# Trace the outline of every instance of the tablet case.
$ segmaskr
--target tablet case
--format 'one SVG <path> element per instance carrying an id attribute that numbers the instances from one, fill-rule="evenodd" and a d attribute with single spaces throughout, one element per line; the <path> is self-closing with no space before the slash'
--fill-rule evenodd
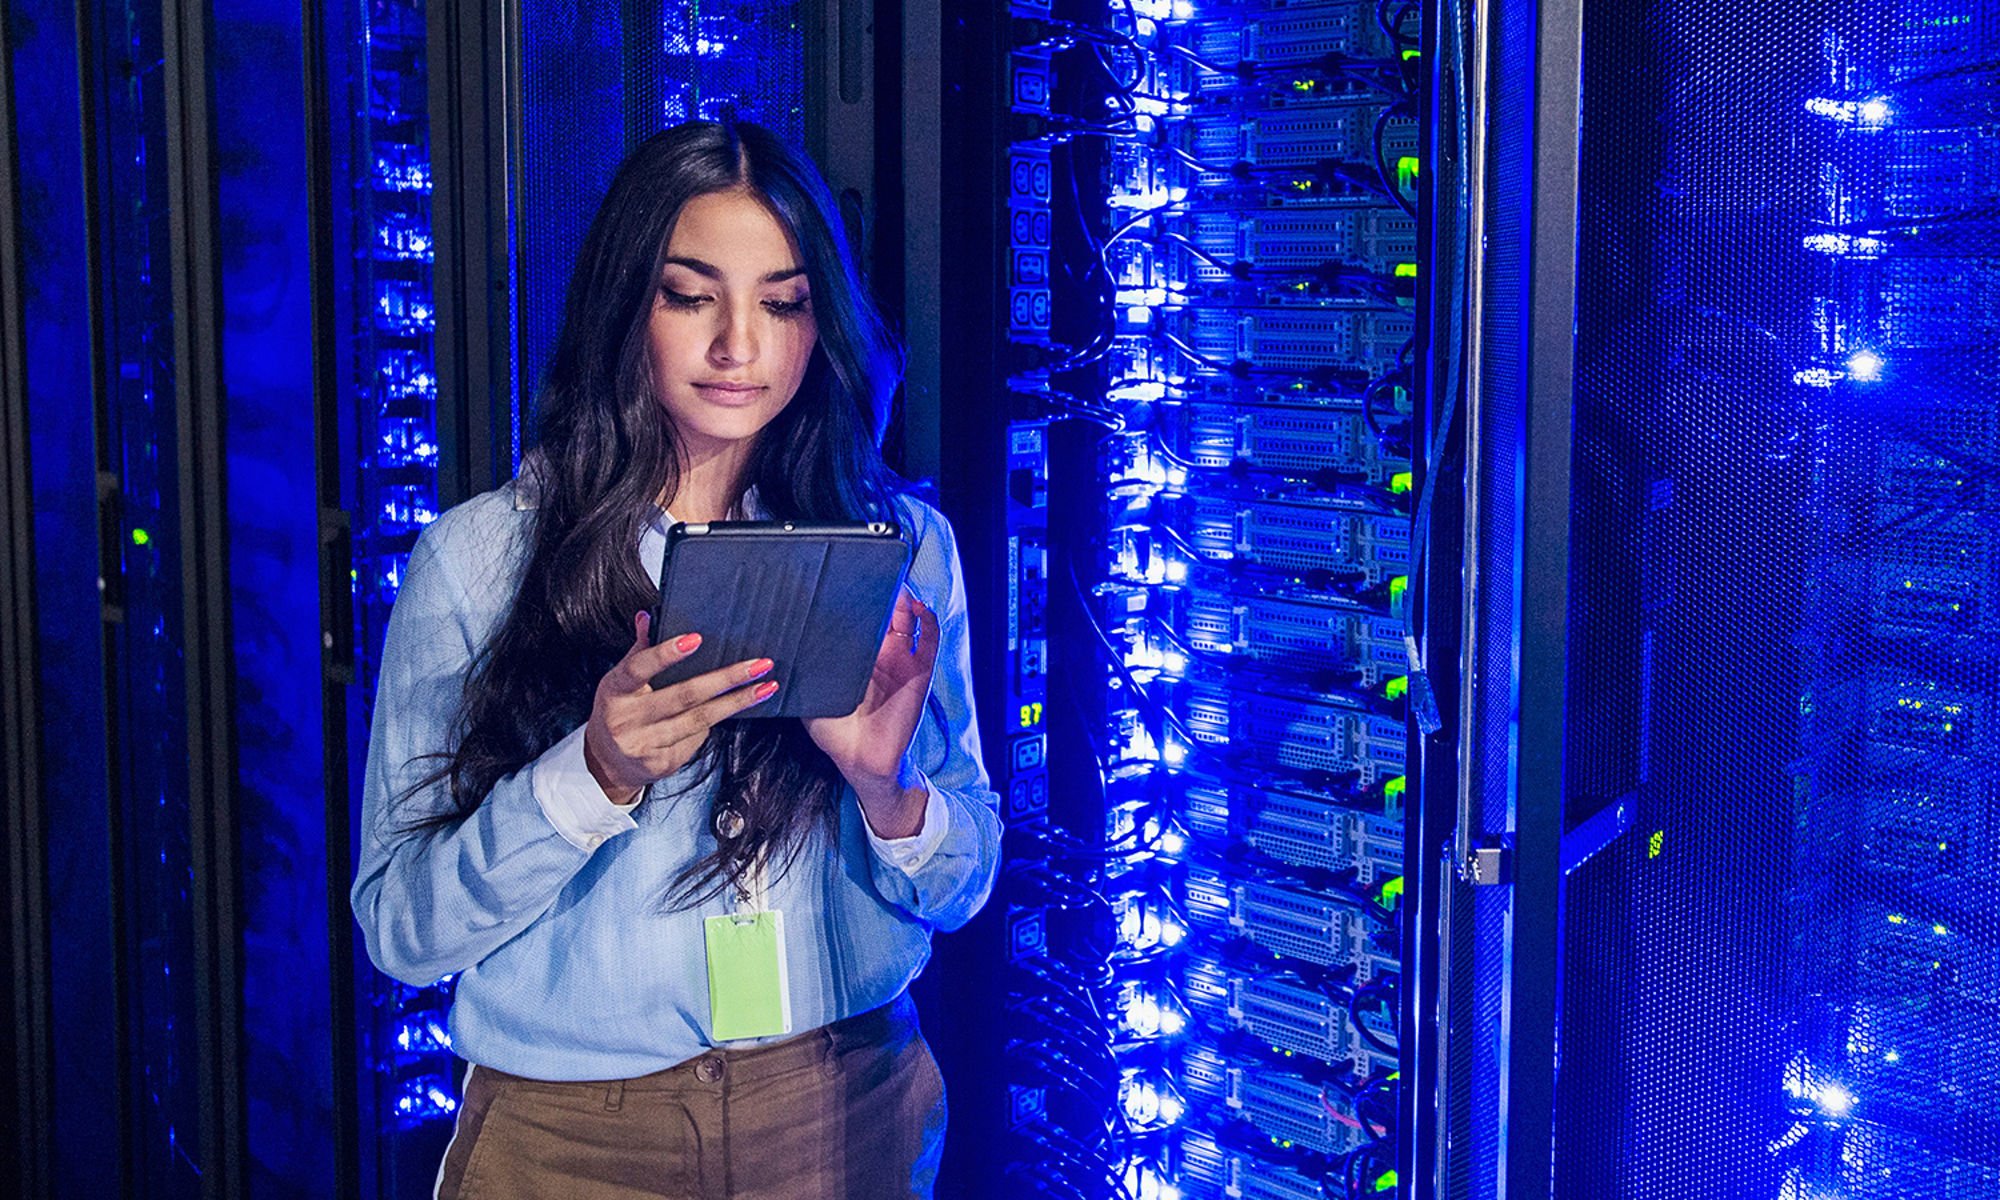
<path id="1" fill-rule="evenodd" d="M 723 666 L 759 657 L 774 659 L 771 678 L 780 684 L 776 697 L 741 714 L 747 717 L 846 716 L 862 701 L 911 551 L 893 522 L 826 523 L 754 521 L 677 524 L 670 528 L 661 570 L 659 606 L 650 625 L 658 638 L 698 632 L 704 641 L 690 656 L 661 672 L 652 683 L 657 689 Z"/>

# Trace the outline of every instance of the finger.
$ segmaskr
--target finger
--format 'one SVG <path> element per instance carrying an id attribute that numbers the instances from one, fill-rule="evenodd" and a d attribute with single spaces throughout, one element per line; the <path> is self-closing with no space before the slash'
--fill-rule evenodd
<path id="1" fill-rule="evenodd" d="M 913 637 L 917 632 L 917 622 L 914 614 L 918 601 L 908 585 L 900 585 L 893 607 L 888 625 L 888 631 L 902 637 Z"/>
<path id="2" fill-rule="evenodd" d="M 635 658 L 647 649 L 650 644 L 650 614 L 642 609 L 633 617 L 634 641 L 625 654 L 606 676 L 604 682 L 615 693 L 635 691 L 643 681 L 629 666 Z"/>
<path id="3" fill-rule="evenodd" d="M 777 681 L 766 680 L 759 683 L 740 686 L 675 715 L 657 726 L 657 734 L 667 747 L 677 747 L 692 739 L 704 739 L 714 725 L 768 699 L 778 691 Z"/>
<path id="4" fill-rule="evenodd" d="M 691 632 L 664 639 L 657 644 L 650 642 L 650 615 L 642 613 L 635 618 L 637 634 L 634 644 L 614 669 L 614 690 L 620 693 L 644 693 L 650 689 L 652 679 L 668 666 L 688 656 L 702 643 L 701 634 Z"/>
<path id="5" fill-rule="evenodd" d="M 744 661 L 701 674 L 661 690 L 646 698 L 644 707 L 640 711 L 642 720 L 651 723 L 666 721 L 691 710 L 717 696 L 770 673 L 774 665 L 769 658 Z"/>

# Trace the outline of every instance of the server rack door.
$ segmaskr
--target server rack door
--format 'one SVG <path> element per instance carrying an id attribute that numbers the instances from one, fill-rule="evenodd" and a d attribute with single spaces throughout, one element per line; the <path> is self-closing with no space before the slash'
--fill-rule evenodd
<path id="1" fill-rule="evenodd" d="M 216 54 L 214 10 L 173 4 L 112 12 L 39 6 L 10 14 L 9 28 L 37 53 L 22 83 L 37 100 L 35 120 L 12 119 L 11 193 L 33 198 L 7 234 L 28 255 L 9 272 L 8 311 L 20 323 L 11 397 L 37 455 L 17 455 L 44 500 L 32 569 L 38 666 L 24 692 L 11 671 L 9 698 L 57 722 L 26 733 L 58 768 L 29 781 L 13 812 L 50 815 L 45 838 L 12 846 L 31 997 L 23 1028 L 42 1031 L 22 1092 L 38 1128 L 30 1190 L 236 1195 L 295 1169 L 318 1176 L 310 1149 L 330 1070 L 289 1019 L 324 1004 L 325 918 L 318 760 L 291 745 L 292 722 L 312 715 L 288 687 L 287 652 L 311 662 L 312 624 L 248 626 L 313 586 L 310 521 L 290 529 L 284 466 L 259 418 L 309 423 L 312 407 L 285 393 L 287 357 L 256 354 L 301 343 L 305 289 L 288 275 L 285 229 L 296 235 L 304 208 L 285 161 L 302 100 L 283 43 L 297 16 L 235 6 L 220 13 L 230 44 L 276 51 L 242 58 Z M 216 83 L 253 85 L 266 99 L 254 129 L 217 119 Z M 323 919 L 302 927 L 284 888 L 296 878 Z M 260 1127 L 277 1153 L 260 1173 L 248 1149 Z M 255 857 L 247 886 L 241 845 L 286 851 Z M 247 1015 L 246 993 L 278 1000 Z M 288 830 L 299 814 L 313 814 L 302 837 Z"/>
<path id="2" fill-rule="evenodd" d="M 352 925 L 344 900 L 345 867 L 344 808 L 327 788 L 341 770 L 324 745 L 322 591 L 315 441 L 324 414 L 314 388 L 315 337 L 325 331 L 312 263 L 325 230 L 315 222 L 308 189 L 326 142 L 306 136 L 310 114 L 326 100 L 308 89 L 306 29 L 300 5 L 270 0 L 218 0 L 210 6 L 217 237 L 210 254 L 219 268 L 222 522 L 230 691 L 223 722 L 232 734 L 231 806 L 205 805 L 202 821 L 231 823 L 230 838 L 214 837 L 241 948 L 233 990 L 239 998 L 241 1084 L 209 1102 L 238 1106 L 244 1194 L 336 1197 L 351 1183 L 335 1154 L 350 1144 L 335 1082 L 354 1068 L 337 1053 L 346 1040 L 328 1036 L 349 1006 L 334 986 L 333 956 L 346 954 Z"/>
<path id="3" fill-rule="evenodd" d="M 15 5 L 6 33 L 10 91 L 12 226 L 1 236 L 18 256 L 9 272 L 8 317 L 21 323 L 18 352 L 7 351 L 11 432 L 8 467 L 21 473 L 1 504 L 32 533 L 31 559 L 9 558 L 10 620 L 33 623 L 8 650 L 9 673 L 7 771 L 7 808 L 19 824 L 8 870 L 19 903 L 11 958 L 18 1001 L 10 1026 L 24 1037 L 7 1076 L 19 1082 L 19 1194 L 114 1194 L 130 1170 L 120 1078 L 112 823 L 105 758 L 107 656 L 114 597 L 99 598 L 98 413 L 101 362 L 92 353 L 93 296 L 89 231 L 94 214 L 86 198 L 82 77 L 73 5 Z"/>
<path id="4" fill-rule="evenodd" d="M 103 570 L 117 622 L 108 630 L 105 756 L 109 763 L 119 1013 L 109 1031 L 119 1063 L 129 1186 L 142 1179 L 153 1196 L 197 1196 L 207 1148 L 199 1122 L 194 988 L 196 977 L 187 826 L 190 809 L 185 713 L 183 558 L 175 394 L 178 362 L 171 346 L 173 259 L 169 244 L 166 112 L 168 95 L 162 70 L 123 70 L 124 64 L 162 61 L 162 15 L 155 6 L 90 13 L 82 37 L 89 148 L 92 286 L 98 293 L 92 350 L 101 360 L 99 506 L 106 536 Z"/>
<path id="5" fill-rule="evenodd" d="M 1476 535 L 1516 554 L 1475 568 L 1483 584 L 1519 571 L 1518 633 L 1497 612 L 1478 634 L 1519 648 L 1523 691 L 1563 700 L 1519 715 L 1518 760 L 1483 792 L 1515 866 L 1508 917 L 1451 931 L 1462 958 L 1513 958 L 1502 978 L 1508 1040 L 1489 1064 L 1505 1113 L 1459 1096 L 1458 1127 L 1501 1152 L 1444 1178 L 1476 1177 L 1480 1194 L 1582 1196 L 1984 1196 L 2000 1188 L 2000 1137 L 1985 1110 L 2000 1060 L 1990 1022 L 1995 984 L 1993 642 L 1996 262 L 1985 230 L 2000 183 L 2000 149 L 1988 118 L 2000 14 L 1991 3 L 1924 0 L 1746 6 L 1664 1 L 1539 12 L 1534 102 L 1580 103 L 1580 124 L 1535 123 L 1520 155 L 1495 145 L 1493 171 L 1542 181 L 1528 192 L 1534 290 L 1575 327 L 1526 337 L 1525 415 L 1519 445 L 1528 520 L 1509 524 L 1493 509 Z M 1489 268 L 1488 297 L 1510 282 Z M 1546 1126 L 1522 1102 L 1546 1101 Z"/>

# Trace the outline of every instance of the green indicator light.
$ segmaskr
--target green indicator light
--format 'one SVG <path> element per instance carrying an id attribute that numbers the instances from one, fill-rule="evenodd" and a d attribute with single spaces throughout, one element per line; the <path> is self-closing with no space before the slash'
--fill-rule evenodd
<path id="1" fill-rule="evenodd" d="M 1664 830 L 1656 830 L 1650 836 L 1648 842 L 1648 852 L 1647 857 L 1650 859 L 1659 857 L 1662 852 L 1664 839 Z"/>
<path id="2" fill-rule="evenodd" d="M 1404 49 L 1402 52 L 1402 57 L 1404 61 L 1410 61 L 1420 57 L 1420 50 L 1416 49 Z"/>
<path id="3" fill-rule="evenodd" d="M 1400 472 L 1393 475 L 1390 480 L 1390 489 L 1393 494 L 1405 494 L 1413 489 L 1413 472 Z"/>
<path id="4" fill-rule="evenodd" d="M 1948 932 L 1947 927 L 1940 923 L 1933 925 L 1932 930 L 1935 935 L 1940 936 L 1946 936 Z"/>
<path id="5" fill-rule="evenodd" d="M 131 533 L 131 539 L 134 545 L 143 546 L 149 544 L 151 539 L 148 531 L 142 528 L 134 528 Z"/>
<path id="6" fill-rule="evenodd" d="M 1391 879 L 1380 888 L 1378 894 L 1382 903 L 1387 907 L 1393 907 L 1400 899 L 1403 894 L 1404 886 L 1404 877 L 1399 875 Z"/>
<path id="7" fill-rule="evenodd" d="M 1396 1170 L 1391 1170 L 1376 1178 L 1373 1191 L 1381 1192 L 1394 1190 L 1398 1182 L 1398 1178 Z"/>
<path id="8" fill-rule="evenodd" d="M 1394 276 L 1399 277 L 1415 278 L 1418 274 L 1417 263 L 1397 263 L 1394 268 Z"/>
<path id="9" fill-rule="evenodd" d="M 1400 801 L 1405 792 L 1407 784 L 1406 777 L 1399 775 L 1387 780 L 1383 786 L 1384 798 L 1390 801 Z"/>
<path id="10" fill-rule="evenodd" d="M 1389 594 L 1392 605 L 1400 603 L 1408 589 L 1408 577 L 1399 575 L 1390 579 Z"/>
<path id="11" fill-rule="evenodd" d="M 1384 696 L 1388 699 L 1393 700 L 1400 699 L 1406 696 L 1408 691 L 1408 676 L 1397 676 L 1387 681 L 1384 690 Z"/>
<path id="12" fill-rule="evenodd" d="M 1413 156 L 1401 156 L 1397 162 L 1398 189 L 1414 190 L 1421 160 Z"/>

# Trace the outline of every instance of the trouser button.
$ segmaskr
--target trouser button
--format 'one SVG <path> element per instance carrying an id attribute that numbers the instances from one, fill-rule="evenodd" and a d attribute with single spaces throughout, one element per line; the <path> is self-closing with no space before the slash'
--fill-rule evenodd
<path id="1" fill-rule="evenodd" d="M 725 1067 L 723 1061 L 715 1056 L 705 1057 L 698 1061 L 695 1067 L 695 1076 L 704 1083 L 714 1083 L 722 1079 L 725 1073 Z"/>

